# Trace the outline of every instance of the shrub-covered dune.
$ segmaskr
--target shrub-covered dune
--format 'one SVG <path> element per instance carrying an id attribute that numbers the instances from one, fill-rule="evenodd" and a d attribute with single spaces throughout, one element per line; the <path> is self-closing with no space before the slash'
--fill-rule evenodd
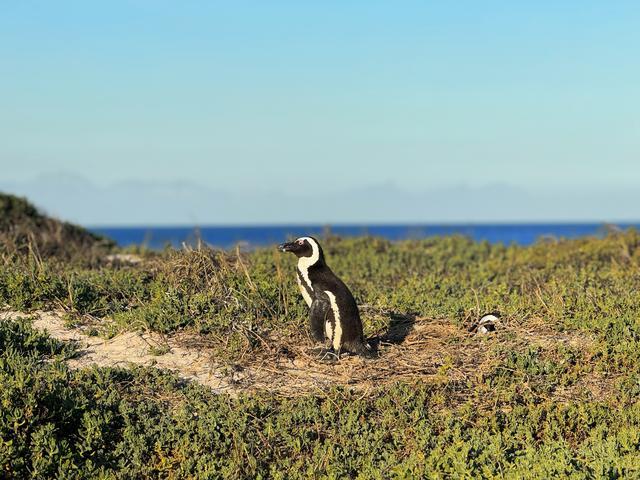
<path id="1" fill-rule="evenodd" d="M 43 214 L 24 198 L 0 192 L 0 253 L 8 254 L 17 252 L 22 253 L 31 251 L 36 256 L 49 257 L 53 256 L 68 260 L 78 256 L 87 257 L 104 252 L 114 246 L 114 242 L 75 225 L 54 219 Z"/>
<path id="2" fill-rule="evenodd" d="M 323 368 L 323 380 L 294 390 L 240 385 L 235 395 L 217 394 L 208 388 L 152 368 L 96 368 L 72 370 L 65 364 L 74 349 L 32 329 L 29 320 L 0 322 L 0 477 L 73 478 L 634 478 L 640 476 L 640 234 L 632 230 L 592 239 L 545 241 L 529 247 L 491 245 L 457 237 L 393 243 L 375 238 L 323 239 L 329 265 L 349 284 L 362 308 L 366 334 L 380 343 L 380 359 L 369 361 L 349 357 Z M 109 338 L 121 331 L 141 330 L 198 340 L 218 365 L 226 365 L 230 373 L 259 367 L 271 370 L 272 378 L 288 378 L 280 366 L 304 359 L 314 372 L 318 363 L 309 354 L 306 307 L 298 294 L 293 275 L 294 259 L 267 248 L 248 253 L 214 251 L 205 247 L 144 254 L 137 264 L 113 263 L 92 252 L 93 261 L 77 261 L 53 248 L 39 253 L 7 243 L 1 245 L 0 302 L 13 311 L 65 310 L 69 324 Z M 476 336 L 472 328 L 481 314 L 492 311 L 501 314 L 496 333 Z"/>

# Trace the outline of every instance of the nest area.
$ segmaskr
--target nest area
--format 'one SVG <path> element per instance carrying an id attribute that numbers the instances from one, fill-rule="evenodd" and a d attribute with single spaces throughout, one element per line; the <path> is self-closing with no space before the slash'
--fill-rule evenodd
<path id="1" fill-rule="evenodd" d="M 477 350 L 463 347 L 469 337 L 468 333 L 445 320 L 399 318 L 392 321 L 389 331 L 369 341 L 377 344 L 378 354 L 377 358 L 367 359 L 357 356 L 344 354 L 337 360 L 324 358 L 311 345 L 311 341 L 293 344 L 285 338 L 269 338 L 270 349 L 253 358 L 244 357 L 240 365 L 242 369 L 236 380 L 239 386 L 253 390 L 271 390 L 283 395 L 325 391 L 328 387 L 337 386 L 366 390 L 382 387 L 386 384 L 401 381 L 424 380 L 436 382 L 460 381 L 474 374 L 479 362 L 486 360 L 485 355 L 477 355 Z"/>
<path id="2" fill-rule="evenodd" d="M 337 387 L 361 392 L 365 395 L 382 390 L 398 382 L 408 383 L 423 382 L 445 390 L 447 403 L 482 402 L 477 393 L 492 386 L 486 380 L 497 374 L 511 374 L 505 366 L 509 352 L 533 349 L 540 356 L 552 361 L 559 350 L 570 350 L 583 357 L 580 361 L 589 361 L 594 341 L 585 335 L 562 333 L 549 329 L 542 319 L 529 319 L 525 326 L 502 319 L 494 332 L 486 335 L 477 334 L 472 325 L 459 325 L 447 319 L 416 318 L 407 316 L 392 316 L 387 329 L 368 339 L 378 347 L 378 358 L 369 359 L 345 354 L 338 360 L 324 360 L 306 333 L 292 337 L 273 331 L 267 336 L 261 337 L 260 348 L 246 352 L 232 363 L 225 362 L 219 356 L 214 342 L 205 336 L 183 332 L 168 337 L 154 333 L 139 334 L 125 333 L 107 341 L 108 345 L 125 353 L 115 365 L 121 366 L 132 361 L 135 348 L 140 350 L 137 363 L 170 369 L 183 377 L 209 386 L 219 392 L 233 395 L 259 393 L 282 397 L 313 394 L 323 396 Z M 585 373 L 569 386 L 556 389 L 549 398 L 559 401 L 584 396 L 594 399 L 604 398 L 611 390 L 615 379 Z M 86 366 L 92 363 L 114 365 L 108 351 L 95 363 L 89 357 L 76 366 Z M 529 379 L 523 376 L 520 388 L 527 391 Z"/>
<path id="3" fill-rule="evenodd" d="M 123 332 L 110 339 L 88 335 L 93 327 L 88 323 L 72 326 L 63 319 L 64 313 L 38 312 L 33 325 L 57 339 L 77 343 L 77 354 L 67 362 L 73 369 L 94 366 L 111 367 L 128 367 L 140 365 L 166 369 L 189 381 L 194 381 L 210 387 L 215 391 L 234 396 L 255 393 L 285 398 L 304 395 L 324 396 L 341 388 L 361 392 L 363 396 L 384 390 L 396 383 L 425 383 L 443 391 L 442 399 L 448 406 L 470 402 L 480 408 L 490 409 L 499 399 L 493 395 L 494 382 L 502 375 L 513 376 L 516 369 L 510 370 L 508 359 L 510 352 L 532 351 L 534 355 L 551 362 L 564 362 L 566 351 L 574 352 L 578 363 L 587 363 L 593 354 L 594 339 L 575 333 L 560 333 L 547 327 L 542 319 L 529 319 L 523 324 L 503 318 L 494 332 L 482 335 L 472 328 L 474 321 L 461 326 L 447 319 L 416 318 L 408 316 L 391 316 L 387 329 L 369 338 L 378 348 L 378 358 L 369 359 L 345 354 L 338 360 L 324 360 L 306 333 L 295 336 L 279 335 L 276 330 L 261 339 L 260 348 L 247 351 L 232 363 L 223 360 L 214 341 L 206 336 L 183 331 L 174 335 L 163 335 L 156 332 Z M 616 379 L 586 371 L 566 385 L 557 385 L 558 379 L 548 379 L 555 387 L 538 400 L 566 401 L 580 397 L 595 400 L 603 399 L 613 391 Z M 540 385 L 530 389 L 530 382 L 541 382 L 524 375 L 516 388 L 523 392 L 541 391 Z M 4 312 L 3 317 L 15 317 L 18 313 Z"/>
<path id="4" fill-rule="evenodd" d="M 487 377 L 496 374 L 496 368 L 504 368 L 505 358 L 511 350 L 534 348 L 542 355 L 552 358 L 558 348 L 571 348 L 588 359 L 592 340 L 582 335 L 560 334 L 547 328 L 541 320 L 532 320 L 524 327 L 502 321 L 498 330 L 488 335 L 479 335 L 446 319 L 438 319 L 401 317 L 392 320 L 388 330 L 370 340 L 378 343 L 378 358 L 366 359 L 358 356 L 344 355 L 337 361 L 324 361 L 312 347 L 311 341 L 296 342 L 273 335 L 268 340 L 269 348 L 261 350 L 259 354 L 244 356 L 234 367 L 230 377 L 230 386 L 237 391 L 266 391 L 279 396 L 302 395 L 312 393 L 321 395 L 330 388 L 336 386 L 368 392 L 399 382 L 411 383 L 420 381 L 446 388 L 449 401 L 462 402 L 474 396 L 474 386 L 484 383 Z M 611 384 L 592 375 L 585 375 L 567 389 L 561 389 L 554 393 L 554 398 L 558 400 L 584 394 L 592 398 L 603 398 Z M 523 389 L 528 379 L 523 378 Z"/>

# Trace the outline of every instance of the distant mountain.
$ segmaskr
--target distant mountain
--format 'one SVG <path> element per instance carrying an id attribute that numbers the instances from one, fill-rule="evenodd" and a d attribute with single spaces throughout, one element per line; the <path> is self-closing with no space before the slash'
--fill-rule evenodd
<path id="1" fill-rule="evenodd" d="M 215 190 L 192 182 L 175 182 L 155 183 L 131 180 L 100 188 L 78 175 L 54 174 L 38 177 L 26 182 L 0 182 L 0 190 L 25 196 L 49 214 L 86 225 L 233 224 L 274 223 L 401 223 L 535 221 L 637 221 L 640 217 L 640 190 L 577 190 L 549 189 L 545 191 L 529 191 L 515 186 L 495 184 L 481 187 L 449 186 L 414 193 L 390 184 L 377 185 L 327 193 L 323 196 L 315 192 L 303 191 L 294 196 L 272 191 Z"/>

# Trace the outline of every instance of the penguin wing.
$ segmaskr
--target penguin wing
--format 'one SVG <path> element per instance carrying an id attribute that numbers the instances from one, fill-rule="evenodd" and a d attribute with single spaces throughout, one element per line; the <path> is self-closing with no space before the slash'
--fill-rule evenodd
<path id="1" fill-rule="evenodd" d="M 311 329 L 312 335 L 315 340 L 321 342 L 325 341 L 325 322 L 331 318 L 332 313 L 330 305 L 326 299 L 316 297 L 312 302 L 310 311 Z"/>

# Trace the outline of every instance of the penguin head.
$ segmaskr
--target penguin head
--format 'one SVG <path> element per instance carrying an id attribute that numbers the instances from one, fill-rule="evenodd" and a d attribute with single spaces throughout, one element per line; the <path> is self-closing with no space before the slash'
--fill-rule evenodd
<path id="1" fill-rule="evenodd" d="M 299 258 L 304 257 L 308 257 L 315 260 L 313 263 L 323 258 L 322 248 L 316 239 L 312 237 L 301 237 L 293 241 L 280 244 L 277 248 L 282 252 L 290 252 L 295 254 Z"/>

